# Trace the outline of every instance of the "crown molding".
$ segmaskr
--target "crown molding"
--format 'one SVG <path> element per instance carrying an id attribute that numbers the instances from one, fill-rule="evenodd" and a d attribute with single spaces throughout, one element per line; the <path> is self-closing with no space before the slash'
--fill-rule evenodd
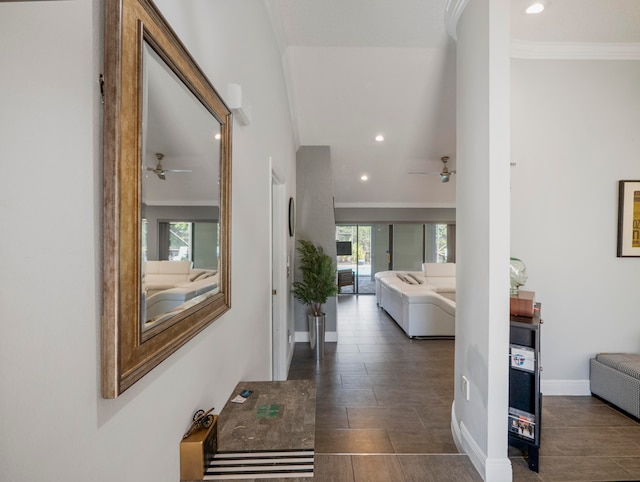
<path id="1" fill-rule="evenodd" d="M 464 10 L 469 2 L 469 0 L 448 0 L 445 9 L 445 26 L 447 31 L 449 35 L 453 40 L 457 40 L 457 24 Z"/>
<path id="2" fill-rule="evenodd" d="M 516 59 L 563 60 L 640 60 L 640 43 L 590 43 L 568 42 L 546 42 L 528 41 L 516 39 L 512 39 L 511 44 L 511 57 Z"/>
<path id="3" fill-rule="evenodd" d="M 511 57 L 518 59 L 563 60 L 640 60 L 640 43 L 597 43 L 575 42 L 543 42 L 512 39 L 511 44 Z M 444 22 L 447 32 L 452 39 L 457 41 L 457 25 L 462 14 L 470 0 L 447 0 L 445 8 Z"/>
<path id="4" fill-rule="evenodd" d="M 335 208 L 398 208 L 403 209 L 414 208 L 418 209 L 423 208 L 455 208 L 457 203 L 420 203 L 398 202 L 335 202 Z"/>

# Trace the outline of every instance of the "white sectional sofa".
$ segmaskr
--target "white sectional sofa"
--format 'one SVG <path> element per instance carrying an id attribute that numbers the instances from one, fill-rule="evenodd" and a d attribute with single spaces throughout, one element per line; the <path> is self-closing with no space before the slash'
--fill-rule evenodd
<path id="1" fill-rule="evenodd" d="M 198 269 L 192 269 L 192 261 L 146 261 L 143 279 L 143 287 L 146 297 L 146 316 L 147 324 L 157 322 L 159 317 L 165 320 L 166 314 L 170 312 L 174 314 L 192 305 L 194 300 L 201 300 L 205 297 L 214 294 L 218 291 L 218 278 L 216 270 Z"/>
<path id="2" fill-rule="evenodd" d="M 378 272 L 375 276 L 377 304 L 393 318 L 409 337 L 455 337 L 455 263 L 423 263 L 423 271 L 390 271 Z"/>

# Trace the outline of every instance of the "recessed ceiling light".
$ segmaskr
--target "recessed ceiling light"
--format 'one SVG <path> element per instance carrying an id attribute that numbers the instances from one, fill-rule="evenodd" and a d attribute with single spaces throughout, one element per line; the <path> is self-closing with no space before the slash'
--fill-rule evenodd
<path id="1" fill-rule="evenodd" d="M 377 135 L 375 138 L 375 139 L 377 142 L 381 142 L 384 141 L 384 137 L 381 135 Z"/>
<path id="2" fill-rule="evenodd" d="M 366 175 L 362 175 L 361 178 L 362 181 L 366 181 L 368 180 L 368 176 Z"/>
<path id="3" fill-rule="evenodd" d="M 216 133 L 215 136 L 214 136 L 216 140 L 220 140 L 221 139 L 221 135 L 220 133 Z"/>
<path id="4" fill-rule="evenodd" d="M 536 14 L 540 13 L 544 10 L 545 6 L 541 3 L 534 3 L 527 7 L 525 11 L 528 14 Z"/>

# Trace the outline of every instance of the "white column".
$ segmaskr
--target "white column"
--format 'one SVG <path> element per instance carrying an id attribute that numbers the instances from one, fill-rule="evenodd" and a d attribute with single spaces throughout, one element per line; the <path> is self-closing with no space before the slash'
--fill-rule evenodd
<path id="1" fill-rule="evenodd" d="M 461 449 L 467 453 L 484 479 L 492 481 L 512 481 L 507 442 L 508 387 L 509 283 L 508 277 L 510 220 L 509 201 L 509 161 L 510 35 L 509 2 L 505 0 L 474 0 L 465 5 L 461 2 L 451 2 L 447 11 L 456 13 L 455 32 L 457 44 L 457 295 L 455 378 L 455 398 L 452 416 L 452 430 Z M 468 381 L 468 398 L 462 382 L 463 375 Z"/>

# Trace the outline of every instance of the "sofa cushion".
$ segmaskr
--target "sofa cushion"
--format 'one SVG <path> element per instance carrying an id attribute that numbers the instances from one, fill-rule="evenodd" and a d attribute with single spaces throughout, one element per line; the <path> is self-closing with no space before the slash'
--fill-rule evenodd
<path id="1" fill-rule="evenodd" d="M 217 272 L 217 270 L 205 269 L 192 269 L 189 276 L 190 281 L 194 281 L 203 279 L 208 278 L 215 275 Z"/>
<path id="2" fill-rule="evenodd" d="M 156 285 L 167 285 L 176 286 L 189 281 L 188 276 L 183 274 L 145 274 L 145 283 L 149 285 L 151 284 Z"/>
<path id="3" fill-rule="evenodd" d="M 407 276 L 413 279 L 419 284 L 423 284 L 424 282 L 424 278 L 416 275 L 412 273 L 407 273 Z"/>
<path id="4" fill-rule="evenodd" d="M 203 271 L 209 270 L 197 270 L 195 277 L 191 269 L 193 263 L 190 261 L 171 261 L 163 260 L 161 261 L 147 261 L 145 264 L 145 271 L 143 279 L 144 288 L 149 295 L 159 291 L 181 286 L 196 278 Z"/>
<path id="5" fill-rule="evenodd" d="M 423 263 L 422 268 L 423 266 L 424 275 L 428 277 L 430 276 L 441 277 L 456 277 L 456 263 Z"/>
<path id="6" fill-rule="evenodd" d="M 423 263 L 423 267 L 426 283 L 436 286 L 438 288 L 443 288 L 449 290 L 455 290 L 456 282 L 456 272 L 455 263 Z"/>
<path id="7" fill-rule="evenodd" d="M 436 289 L 435 291 L 440 295 L 454 302 L 456 301 L 456 294 L 455 290 L 443 289 Z"/>
<path id="8" fill-rule="evenodd" d="M 402 295 L 403 302 L 410 304 L 423 304 L 427 303 L 434 304 L 453 316 L 455 316 L 455 312 L 456 306 L 455 302 L 438 294 L 434 291 L 427 291 L 425 292 L 404 292 Z"/>
<path id="9" fill-rule="evenodd" d="M 171 261 L 164 260 L 160 261 L 147 261 L 145 264 L 145 274 L 154 274 L 189 275 L 193 264 L 191 261 Z"/>
<path id="10" fill-rule="evenodd" d="M 426 285 L 410 284 L 399 281 L 400 282 L 387 284 L 387 289 L 393 293 L 397 293 L 399 297 L 405 294 L 414 294 L 431 293 L 435 293 L 435 287 L 431 285 Z"/>
<path id="11" fill-rule="evenodd" d="M 401 280 L 406 283 L 413 285 L 413 284 L 417 284 L 417 281 L 414 279 L 404 274 L 400 273 L 396 273 L 396 276 Z"/>

